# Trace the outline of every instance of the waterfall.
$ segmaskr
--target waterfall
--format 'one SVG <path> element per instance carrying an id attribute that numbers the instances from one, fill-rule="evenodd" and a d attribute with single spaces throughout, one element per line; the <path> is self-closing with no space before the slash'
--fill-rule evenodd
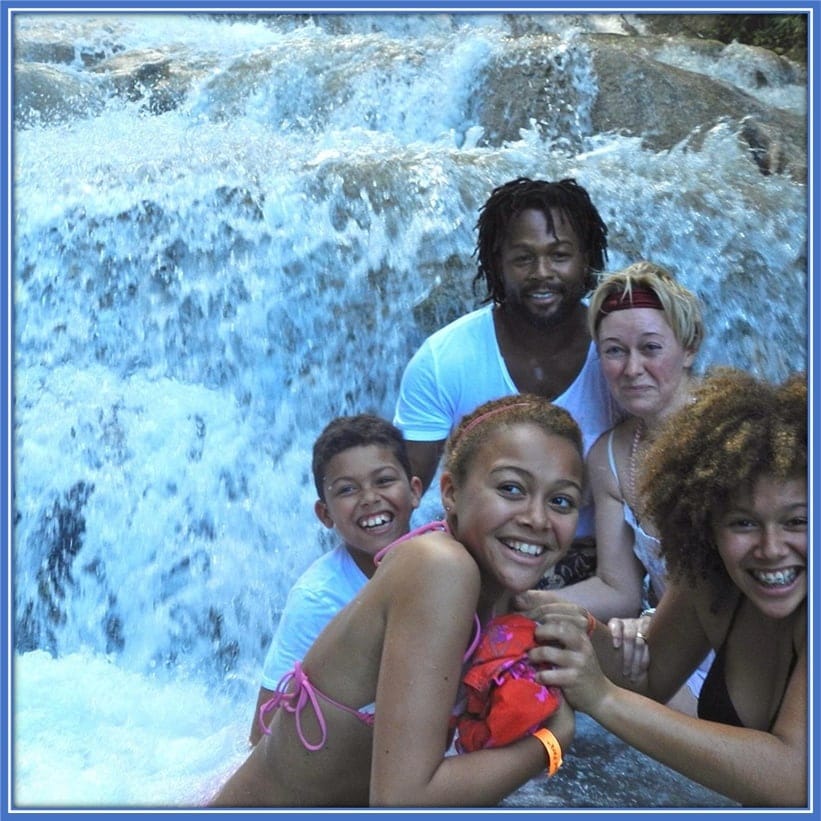
<path id="1" fill-rule="evenodd" d="M 588 189 L 608 226 L 611 270 L 643 257 L 668 266 L 703 299 L 708 335 L 698 366 L 731 363 L 776 379 L 807 366 L 807 189 L 787 174 L 763 174 L 730 120 L 663 150 L 650 149 L 639 137 L 594 129 L 598 82 L 591 58 L 590 35 L 633 37 L 642 23 L 620 15 L 123 13 L 108 15 L 19 14 L 15 21 L 13 195 L 13 630 L 16 673 L 17 800 L 28 805 L 176 805 L 195 802 L 241 758 L 262 660 L 290 584 L 331 542 L 313 513 L 310 453 L 313 440 L 331 416 L 370 410 L 390 418 L 403 366 L 426 335 L 479 303 L 471 289 L 476 213 L 494 186 L 520 175 L 549 179 L 574 177 Z M 672 40 L 661 55 L 668 65 L 731 85 L 762 105 L 780 105 L 803 117 L 807 86 L 789 73 L 778 75 L 765 53 L 735 44 L 716 57 Z M 143 736 L 163 760 L 145 761 L 135 746 Z M 77 738 L 100 731 L 94 745 Z"/>

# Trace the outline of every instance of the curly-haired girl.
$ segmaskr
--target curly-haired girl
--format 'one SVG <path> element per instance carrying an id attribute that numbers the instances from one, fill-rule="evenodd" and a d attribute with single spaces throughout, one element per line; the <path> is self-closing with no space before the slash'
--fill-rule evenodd
<path id="1" fill-rule="evenodd" d="M 695 402 L 676 414 L 648 453 L 641 491 L 648 511 L 658 529 L 671 581 L 648 630 L 649 666 L 639 682 L 622 677 L 620 651 L 612 647 L 609 633 L 602 625 L 588 638 L 586 612 L 577 605 L 556 603 L 542 608 L 536 637 L 545 644 L 530 652 L 531 661 L 556 665 L 538 674 L 543 684 L 562 687 L 567 700 L 633 746 L 692 779 L 747 806 L 801 806 L 807 804 L 807 410 L 806 378 L 797 374 L 778 387 L 740 372 L 722 368 L 706 379 L 695 393 Z M 698 717 L 686 716 L 662 705 L 713 648 L 716 656 L 699 695 Z"/>

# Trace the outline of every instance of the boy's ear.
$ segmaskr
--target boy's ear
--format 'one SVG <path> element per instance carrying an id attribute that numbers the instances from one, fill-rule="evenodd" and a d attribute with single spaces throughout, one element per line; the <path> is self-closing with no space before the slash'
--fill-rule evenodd
<path id="1" fill-rule="evenodd" d="M 410 484 L 412 499 L 412 508 L 415 509 L 419 506 L 423 492 L 423 486 L 420 478 L 416 476 L 412 476 L 410 480 Z"/>
<path id="2" fill-rule="evenodd" d="M 330 529 L 334 529 L 334 522 L 328 510 L 327 504 L 323 501 L 317 498 L 314 508 L 315 513 L 320 522 L 326 527 Z"/>

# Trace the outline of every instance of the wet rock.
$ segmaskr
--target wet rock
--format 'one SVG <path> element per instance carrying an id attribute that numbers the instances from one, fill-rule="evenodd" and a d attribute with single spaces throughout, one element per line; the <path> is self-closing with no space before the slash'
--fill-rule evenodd
<path id="1" fill-rule="evenodd" d="M 105 75 L 106 79 L 113 87 L 117 95 L 133 102 L 142 101 L 150 112 L 157 114 L 173 109 L 183 100 L 187 89 L 187 73 L 175 69 L 175 65 L 180 65 L 181 61 L 172 59 L 172 56 L 153 49 L 144 49 L 123 52 L 103 60 L 93 67 L 93 71 Z"/>
<path id="2" fill-rule="evenodd" d="M 484 143 L 494 145 L 518 138 L 521 131 L 535 123 L 549 135 L 556 135 L 557 144 L 579 150 L 584 136 L 610 132 L 640 138 L 644 146 L 654 151 L 666 151 L 688 139 L 696 148 L 699 136 L 719 123 L 729 123 L 750 147 L 750 158 L 764 174 L 783 173 L 802 183 L 806 178 L 806 118 L 769 105 L 740 88 L 707 75 L 669 64 L 671 48 L 682 54 L 691 54 L 696 62 L 723 61 L 745 66 L 750 74 L 742 79 L 753 89 L 788 82 L 803 83 L 801 68 L 768 51 L 707 40 L 604 34 L 579 35 L 569 46 L 560 45 L 553 35 L 524 36 L 488 64 L 477 95 L 477 115 L 485 131 Z M 737 48 L 747 49 L 743 60 L 733 60 Z"/>
<path id="3" fill-rule="evenodd" d="M 73 120 L 81 113 L 92 114 L 102 107 L 102 100 L 98 84 L 86 76 L 78 74 L 66 67 L 41 63 L 28 63 L 17 67 L 14 76 L 15 93 L 14 108 L 15 116 L 22 125 L 37 123 L 55 123 L 61 120 Z"/>
<path id="4" fill-rule="evenodd" d="M 521 130 L 529 128 L 533 120 L 549 134 L 562 135 L 562 140 L 571 145 L 576 145 L 591 130 L 583 111 L 590 107 L 575 81 L 577 76 L 588 70 L 589 58 L 577 48 L 563 49 L 557 36 L 548 34 L 518 38 L 506 45 L 504 53 L 491 59 L 483 77 L 476 104 L 479 119 L 485 130 L 484 142 L 493 145 L 519 139 Z M 577 66 L 577 71 L 568 71 L 568 64 Z"/>
<path id="5" fill-rule="evenodd" d="M 782 110 L 769 107 L 743 91 L 704 75 L 671 66 L 653 58 L 645 38 L 616 38 L 591 34 L 589 40 L 599 88 L 592 114 L 593 131 L 610 131 L 640 137 L 647 147 L 657 150 L 668 149 L 698 132 L 703 132 L 722 121 L 735 123 L 741 138 L 751 146 L 751 158 L 764 173 L 787 173 L 799 182 L 806 178 L 806 147 L 804 118 Z M 693 47 L 714 52 L 725 49 L 721 44 L 693 41 Z"/>
<path id="6" fill-rule="evenodd" d="M 503 801 L 501 805 L 506 808 L 558 808 L 682 808 L 689 807 L 726 809 L 738 806 L 735 802 L 687 778 L 627 745 L 588 716 L 577 712 L 577 729 L 573 743 L 565 753 L 563 766 L 556 775 L 550 778 L 543 776 L 530 781 Z"/>
<path id="7" fill-rule="evenodd" d="M 803 14 L 642 14 L 636 15 L 648 32 L 679 37 L 704 38 L 729 43 L 735 41 L 764 47 L 772 54 L 784 54 L 806 66 L 807 56 L 807 16 Z"/>
<path id="8" fill-rule="evenodd" d="M 763 174 L 779 174 L 786 171 L 799 181 L 806 178 L 806 150 L 803 140 L 797 144 L 795 134 L 800 133 L 796 124 L 790 129 L 785 129 L 781 123 L 765 122 L 755 116 L 749 116 L 742 121 L 740 135 L 749 146 L 754 159 Z"/>
<path id="9" fill-rule="evenodd" d="M 80 15 L 44 15 L 38 20 L 29 20 L 25 26 L 17 26 L 15 30 L 15 61 L 18 65 L 25 62 L 59 63 L 89 66 L 124 48 L 120 40 L 122 24 L 115 15 L 108 16 L 102 22 L 100 18 Z"/>
<path id="10" fill-rule="evenodd" d="M 806 82 L 806 69 L 768 50 L 702 37 L 647 35 L 625 25 L 624 34 L 585 33 L 566 40 L 532 28 L 523 33 L 516 30 L 501 53 L 492 55 L 477 82 L 464 119 L 482 127 L 486 146 L 520 139 L 522 131 L 536 126 L 561 149 L 579 150 L 588 135 L 610 132 L 639 137 L 650 150 L 667 151 L 687 139 L 697 146 L 697 137 L 719 123 L 730 123 L 750 149 L 749 158 L 763 174 L 785 174 L 802 183 L 806 178 L 806 118 L 762 101 L 756 90 Z M 82 29 L 82 22 L 67 22 L 64 37 L 50 44 L 34 30 L 19 43 L 16 73 L 16 114 L 51 121 L 74 111 L 94 113 L 109 95 L 134 103 L 156 115 L 180 106 L 200 77 L 214 84 L 210 91 L 229 100 L 222 115 L 229 118 L 243 114 L 248 97 L 263 82 L 288 82 L 277 53 L 260 52 L 219 74 L 181 48 L 125 50 L 114 28 L 93 34 Z M 293 122 L 320 123 L 325 116 L 318 101 L 329 96 L 344 103 L 358 78 L 348 70 L 346 58 L 338 50 L 326 55 L 327 44 L 318 39 L 315 64 L 324 81 L 321 86 L 297 83 L 294 88 Z M 379 41 L 367 70 L 379 65 L 387 78 L 403 70 L 413 55 L 395 48 L 396 41 Z M 689 69 L 689 63 L 723 63 L 741 75 L 740 85 Z M 236 91 L 233 95 L 223 94 L 226 82 Z M 683 56 L 683 63 L 670 57 L 672 52 Z M 50 62 L 25 62 L 34 56 Z"/>

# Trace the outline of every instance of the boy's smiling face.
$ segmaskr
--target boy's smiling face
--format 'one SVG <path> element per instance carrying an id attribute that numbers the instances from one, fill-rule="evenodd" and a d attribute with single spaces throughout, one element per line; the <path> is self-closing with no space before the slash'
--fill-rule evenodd
<path id="1" fill-rule="evenodd" d="M 337 530 L 359 566 L 368 577 L 372 576 L 375 569 L 372 560 L 373 555 L 408 531 L 412 512 L 418 506 L 421 496 L 421 481 L 416 477 L 408 478 L 403 468 L 389 448 L 381 445 L 353 446 L 337 454 L 329 461 L 323 480 L 324 500 L 316 500 L 315 513 L 325 526 Z"/>

